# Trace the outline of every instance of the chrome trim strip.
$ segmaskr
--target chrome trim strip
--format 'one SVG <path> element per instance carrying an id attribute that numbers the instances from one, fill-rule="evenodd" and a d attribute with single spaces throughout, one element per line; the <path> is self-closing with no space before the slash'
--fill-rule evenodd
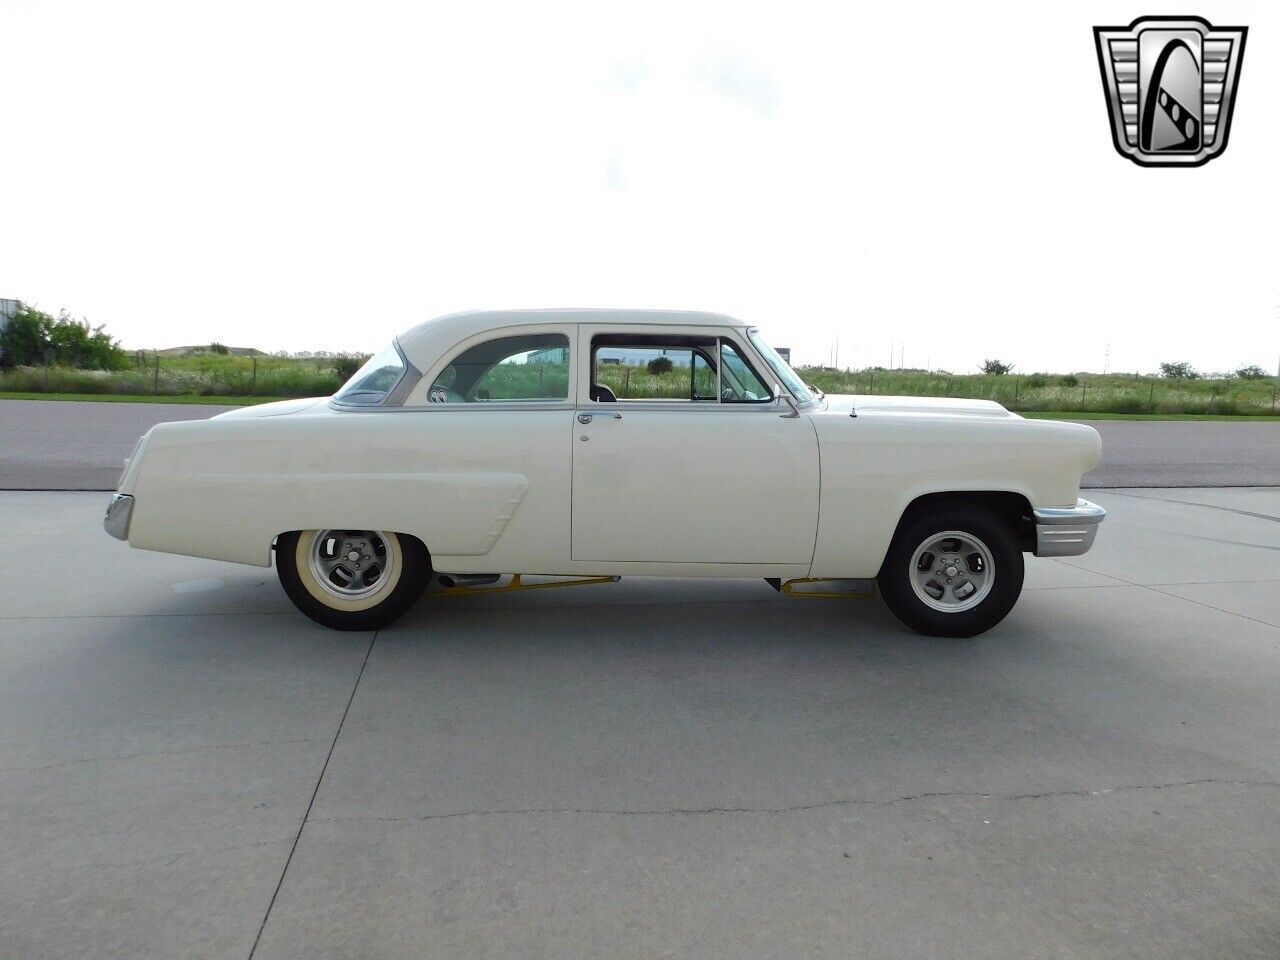
<path id="1" fill-rule="evenodd" d="M 378 405 L 343 405 L 331 400 L 330 406 L 345 413 L 422 413 L 473 412 L 555 411 L 607 413 L 628 411 L 731 412 L 777 413 L 787 407 L 781 398 L 769 401 L 736 403 L 722 403 L 714 401 L 631 401 L 575 403 L 570 401 L 553 402 L 537 401 L 498 401 L 463 403 L 435 403 L 411 406 L 389 407 Z M 813 408 L 813 404 L 802 404 L 797 406 L 803 413 Z"/>
<path id="2" fill-rule="evenodd" d="M 1076 507 L 1058 507 L 1038 508 L 1033 511 L 1035 520 L 1039 524 L 1061 525 L 1070 524 L 1090 525 L 1100 523 L 1107 515 L 1106 510 L 1100 506 L 1084 499 L 1078 499 Z"/>
<path id="3" fill-rule="evenodd" d="M 1100 506 L 1084 499 L 1078 499 L 1076 507 L 1057 507 L 1039 508 L 1032 511 L 1036 526 L 1036 542 L 1035 555 L 1042 557 L 1074 556 L 1083 554 L 1091 548 L 1100 524 L 1106 516 L 1106 510 Z"/>
<path id="4" fill-rule="evenodd" d="M 114 538 L 126 542 L 135 500 L 133 496 L 116 493 L 113 496 L 108 505 L 103 523 L 105 531 Z"/>

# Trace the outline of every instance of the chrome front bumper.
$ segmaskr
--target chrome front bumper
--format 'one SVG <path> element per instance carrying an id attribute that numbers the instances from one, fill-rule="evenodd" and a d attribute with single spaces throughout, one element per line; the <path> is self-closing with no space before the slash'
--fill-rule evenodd
<path id="1" fill-rule="evenodd" d="M 116 539 L 127 542 L 128 532 L 134 505 L 134 498 L 129 495 L 115 494 L 109 502 L 103 524 L 106 532 Z"/>
<path id="2" fill-rule="evenodd" d="M 1042 557 L 1076 556 L 1087 552 L 1093 543 L 1098 527 L 1106 515 L 1105 509 L 1084 499 L 1078 499 L 1076 507 L 1041 508 L 1033 511 L 1036 530 L 1036 542 L 1035 555 Z"/>

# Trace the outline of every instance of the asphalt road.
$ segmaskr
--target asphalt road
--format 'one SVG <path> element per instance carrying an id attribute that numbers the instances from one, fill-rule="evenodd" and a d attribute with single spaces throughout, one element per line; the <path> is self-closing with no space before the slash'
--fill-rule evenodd
<path id="1" fill-rule="evenodd" d="M 1280 421 L 1085 421 L 1100 432 L 1103 442 L 1103 463 L 1084 478 L 1083 486 L 1095 488 L 1120 487 L 1280 486 Z"/>
<path id="2" fill-rule="evenodd" d="M 140 403 L 0 400 L 0 489 L 89 490 L 114 490 L 125 459 L 130 455 L 139 437 L 158 422 L 200 419 L 234 408 L 223 406 Z"/>
<path id="3" fill-rule="evenodd" d="M 1275 959 L 1280 943 L 1280 489 L 1098 492 L 1110 514 L 1090 555 L 1063 561 L 1029 558 L 1023 599 L 1002 625 L 973 641 L 928 640 L 903 630 L 878 602 L 791 601 L 756 581 L 641 581 L 499 597 L 429 597 L 399 623 L 374 635 L 325 632 L 292 610 L 270 570 L 130 550 L 101 532 L 101 493 L 0 493 L 0 522 L 11 544 L 0 566 L 0 957 L 401 958 L 711 958 L 1098 957 Z"/>
<path id="4" fill-rule="evenodd" d="M 0 400 L 0 489 L 114 489 L 123 459 L 129 455 L 138 437 L 156 423 L 167 420 L 198 419 L 232 408 L 219 406 Z M 1103 434 L 1104 463 L 1085 478 L 1085 487 L 1230 486 L 1280 485 L 1280 422 L 1088 421 Z"/>

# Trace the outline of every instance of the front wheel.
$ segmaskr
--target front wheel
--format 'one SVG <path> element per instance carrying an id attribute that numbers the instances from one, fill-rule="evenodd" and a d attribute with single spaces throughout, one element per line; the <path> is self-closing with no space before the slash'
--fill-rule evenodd
<path id="1" fill-rule="evenodd" d="M 1009 613 L 1021 593 L 1024 571 L 1022 551 L 1013 530 L 1000 514 L 979 505 L 931 508 L 907 519 L 897 532 L 876 582 L 889 609 L 906 625 L 927 636 L 972 637 L 993 627 Z"/>
<path id="2" fill-rule="evenodd" d="M 388 625 L 406 612 L 420 597 L 431 577 L 431 564 L 426 549 L 419 540 L 391 532 L 329 529 L 296 531 L 279 536 L 276 546 L 277 571 L 283 588 L 298 609 L 317 623 L 339 630 L 368 630 Z"/>

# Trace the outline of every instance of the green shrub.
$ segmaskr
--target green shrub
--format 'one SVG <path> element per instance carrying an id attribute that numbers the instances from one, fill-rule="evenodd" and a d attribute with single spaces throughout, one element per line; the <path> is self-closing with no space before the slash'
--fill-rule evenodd
<path id="1" fill-rule="evenodd" d="M 647 365 L 648 372 L 652 375 L 658 376 L 670 372 L 674 366 L 673 362 L 669 357 L 663 356 L 659 356 L 649 361 Z"/>
<path id="2" fill-rule="evenodd" d="M 1238 368 L 1234 373 L 1236 377 L 1247 380 L 1258 380 L 1269 379 L 1270 374 L 1259 366 L 1255 365 L 1249 365 Z"/>
<path id="3" fill-rule="evenodd" d="M 1188 362 L 1181 361 L 1177 362 L 1163 362 L 1159 364 L 1160 375 L 1167 379 L 1177 379 L 1186 380 L 1197 379 L 1201 376 Z"/>
<path id="4" fill-rule="evenodd" d="M 0 334 L 0 363 L 7 367 L 54 364 L 87 369 L 120 370 L 130 366 L 129 357 L 105 331 L 103 326 L 91 327 L 85 320 L 74 320 L 64 310 L 56 317 L 22 303 Z"/>

